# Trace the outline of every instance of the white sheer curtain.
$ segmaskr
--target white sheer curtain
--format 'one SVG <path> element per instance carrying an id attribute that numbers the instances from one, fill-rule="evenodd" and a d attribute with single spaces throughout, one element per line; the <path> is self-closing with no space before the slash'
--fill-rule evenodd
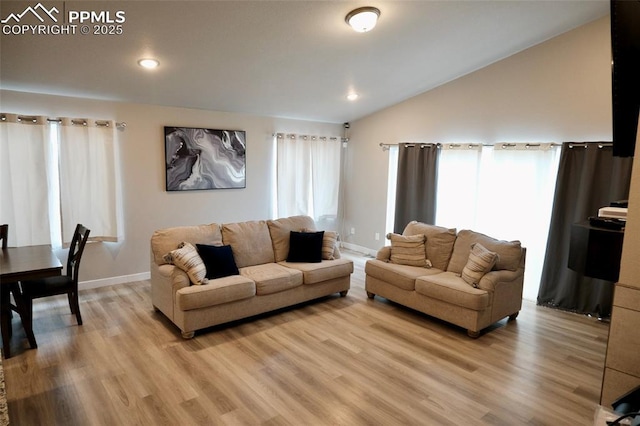
<path id="1" fill-rule="evenodd" d="M 438 173 L 436 223 L 437 225 L 460 229 L 476 229 L 476 213 L 479 208 L 480 168 L 482 153 L 482 144 L 445 144 L 441 148 Z"/>
<path id="2" fill-rule="evenodd" d="M 559 159 L 559 148 L 550 144 L 498 144 L 492 147 L 486 146 L 474 151 L 463 145 L 452 149 L 445 149 L 441 152 L 438 182 L 438 194 L 436 223 L 442 226 L 471 229 L 499 239 L 520 240 L 527 249 L 527 259 L 524 284 L 524 298 L 536 301 L 544 259 Z"/>
<path id="3" fill-rule="evenodd" d="M 115 159 L 116 153 L 114 137 L 114 123 L 109 121 L 65 119 L 60 124 L 60 190 L 62 221 L 62 238 L 64 243 L 70 242 L 77 224 L 81 223 L 91 230 L 91 241 L 118 241 L 118 204 Z"/>
<path id="4" fill-rule="evenodd" d="M 312 215 L 317 221 L 336 220 L 338 211 L 341 169 L 341 138 L 337 137 L 320 137 L 314 138 L 312 135 L 311 140 L 312 189 Z"/>
<path id="5" fill-rule="evenodd" d="M 45 117 L 19 117 L 13 114 L 3 114 L 0 123 L 0 200 L 0 223 L 7 223 L 10 227 L 8 242 L 9 246 L 25 246 L 51 243 L 51 224 L 49 218 L 49 207 L 51 203 L 49 187 L 51 170 L 56 168 L 52 161 L 49 142 L 49 127 Z"/>
<path id="6" fill-rule="evenodd" d="M 341 139 L 337 137 L 314 136 L 278 133 L 276 137 L 277 155 L 277 170 L 276 213 L 277 217 L 283 217 L 295 215 L 308 215 L 321 222 L 335 220 L 338 213 L 338 204 L 340 184 L 341 150 Z"/>

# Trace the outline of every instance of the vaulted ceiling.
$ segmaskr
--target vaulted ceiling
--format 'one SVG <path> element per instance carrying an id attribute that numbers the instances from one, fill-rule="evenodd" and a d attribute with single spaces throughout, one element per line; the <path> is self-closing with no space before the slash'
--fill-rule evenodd
<path id="1" fill-rule="evenodd" d="M 333 122 L 351 121 L 397 103 L 488 65 L 609 13 L 609 1 L 370 1 L 262 1 L 94 1 L 40 2 L 45 9 L 58 8 L 57 23 L 46 16 L 44 24 L 28 14 L 2 25 L 0 83 L 2 89 L 111 100 Z M 27 23 L 44 25 L 50 31 L 54 24 L 69 25 L 69 12 L 110 12 L 102 20 L 124 20 L 121 24 L 122 34 L 104 35 L 92 33 L 110 28 L 89 23 L 89 34 L 82 34 L 82 25 L 76 20 L 75 34 L 34 34 L 15 27 Z M 382 11 L 377 27 L 368 33 L 355 33 L 343 20 L 351 9 L 365 5 L 377 7 Z M 0 18 L 4 20 L 38 3 L 3 0 L 0 4 Z M 153 71 L 143 70 L 136 61 L 143 57 L 155 57 L 161 65 Z M 360 94 L 356 102 L 345 99 L 350 91 Z"/>

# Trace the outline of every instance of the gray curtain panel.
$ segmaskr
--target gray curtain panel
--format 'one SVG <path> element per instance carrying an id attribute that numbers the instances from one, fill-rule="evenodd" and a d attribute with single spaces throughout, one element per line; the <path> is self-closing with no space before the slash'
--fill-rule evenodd
<path id="1" fill-rule="evenodd" d="M 401 143 L 399 147 L 395 211 L 394 232 L 401 233 L 410 221 L 415 220 L 429 224 L 435 224 L 436 202 L 437 170 L 438 165 L 439 151 L 437 144 Z"/>
<path id="2" fill-rule="evenodd" d="M 585 144 L 564 143 L 562 147 L 548 241 L 537 301 L 537 304 L 580 313 L 609 316 L 611 312 L 613 289 L 612 282 L 584 276 L 568 268 L 571 231 L 572 224 L 583 222 L 591 216 L 597 216 L 598 210 L 613 201 L 627 199 L 629 190 L 632 164 L 632 158 L 613 157 L 612 146 L 598 147 L 602 144 L 594 142 Z"/>

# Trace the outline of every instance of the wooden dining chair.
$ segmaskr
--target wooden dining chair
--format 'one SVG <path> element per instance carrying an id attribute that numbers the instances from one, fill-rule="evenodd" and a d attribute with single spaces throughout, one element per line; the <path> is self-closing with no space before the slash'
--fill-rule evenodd
<path id="1" fill-rule="evenodd" d="M 0 225 L 0 240 L 2 240 L 2 249 L 6 249 L 8 244 L 8 229 L 9 225 L 7 224 L 4 224 Z"/>
<path id="2" fill-rule="evenodd" d="M 26 305 L 25 312 L 30 326 L 32 322 L 32 308 L 34 299 L 56 295 L 67 294 L 71 311 L 76 317 L 78 325 L 82 325 L 82 320 L 79 307 L 78 296 L 78 275 L 80 266 L 80 262 L 90 231 L 79 223 L 76 228 L 70 245 L 66 268 L 66 274 L 61 276 L 49 277 L 41 279 L 21 282 L 21 288 L 22 296 Z"/>

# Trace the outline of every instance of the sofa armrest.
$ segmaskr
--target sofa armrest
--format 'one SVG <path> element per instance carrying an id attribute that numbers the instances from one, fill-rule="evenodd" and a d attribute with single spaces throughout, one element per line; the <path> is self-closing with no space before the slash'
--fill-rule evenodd
<path id="1" fill-rule="evenodd" d="M 390 261 L 391 251 L 391 246 L 383 246 L 383 247 L 379 249 L 376 255 L 376 259 L 381 261 L 388 262 Z"/>
<path id="2" fill-rule="evenodd" d="M 190 281 L 188 275 L 178 267 L 169 264 L 157 265 L 152 258 L 150 268 L 150 275 L 152 303 L 155 308 L 163 312 L 169 318 L 173 320 L 173 316 L 176 299 L 176 293 L 178 289 L 190 286 Z"/>
<path id="3" fill-rule="evenodd" d="M 189 287 L 191 285 L 190 280 L 186 272 L 179 268 L 172 265 L 173 267 L 171 273 L 172 286 L 172 290 L 174 294 L 180 289 L 185 287 Z"/>

